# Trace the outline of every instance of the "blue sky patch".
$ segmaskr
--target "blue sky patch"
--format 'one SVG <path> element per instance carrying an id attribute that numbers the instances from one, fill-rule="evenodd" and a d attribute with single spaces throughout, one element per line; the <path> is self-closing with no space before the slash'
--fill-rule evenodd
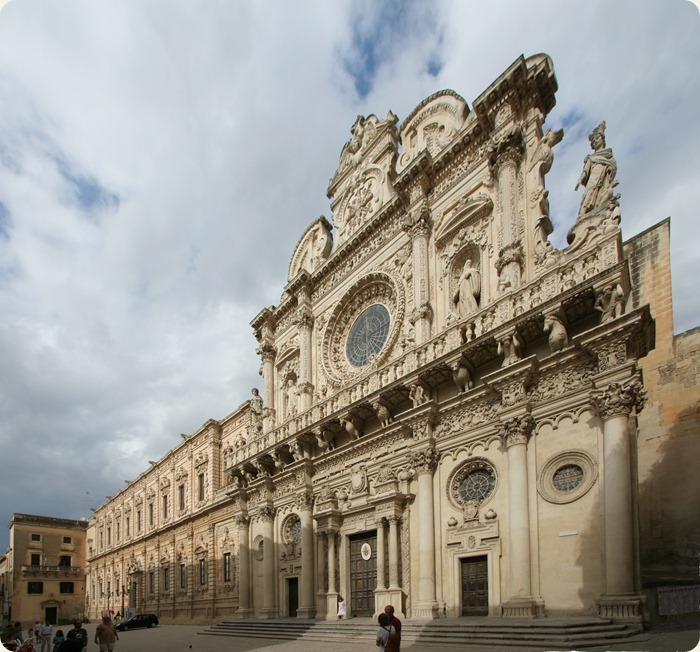
<path id="1" fill-rule="evenodd" d="M 59 171 L 62 177 L 72 186 L 73 198 L 80 208 L 87 212 L 92 212 L 99 211 L 106 208 L 115 208 L 119 206 L 120 200 L 119 196 L 110 192 L 101 185 L 99 183 L 96 178 L 90 175 L 85 175 L 73 172 L 64 162 L 58 160 Z"/>

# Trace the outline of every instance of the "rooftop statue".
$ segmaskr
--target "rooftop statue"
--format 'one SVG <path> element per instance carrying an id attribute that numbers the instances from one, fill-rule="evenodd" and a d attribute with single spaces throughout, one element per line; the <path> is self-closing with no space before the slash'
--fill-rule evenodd
<path id="1" fill-rule="evenodd" d="M 585 158 L 583 171 L 576 186 L 575 191 L 581 185 L 585 186 L 578 217 L 580 219 L 613 209 L 617 204 L 618 196 L 614 195 L 613 190 L 618 184 L 616 178 L 617 164 L 610 148 L 606 148 L 605 133 L 606 124 L 603 120 L 588 137 L 594 152 Z"/>

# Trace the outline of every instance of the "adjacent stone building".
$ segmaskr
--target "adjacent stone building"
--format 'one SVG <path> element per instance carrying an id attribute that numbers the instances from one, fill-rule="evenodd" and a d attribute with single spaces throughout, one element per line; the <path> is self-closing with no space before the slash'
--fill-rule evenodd
<path id="1" fill-rule="evenodd" d="M 333 221 L 320 217 L 302 234 L 290 262 L 287 283 L 278 305 L 263 309 L 252 322 L 259 343 L 264 389 L 224 419 L 209 421 L 96 510 L 89 529 L 89 611 L 92 616 L 109 607 L 154 612 L 164 619 L 205 621 L 225 617 L 335 619 L 338 596 L 344 596 L 350 616 L 372 616 L 390 602 L 403 617 L 432 619 L 447 616 L 535 617 L 546 614 L 599 614 L 623 620 L 643 619 L 646 597 L 640 563 L 656 554 L 639 533 L 667 538 L 671 556 L 673 528 L 684 526 L 680 508 L 671 524 L 655 522 L 655 503 L 639 491 L 663 462 L 669 426 L 685 418 L 677 437 L 697 443 L 697 405 L 691 375 L 697 372 L 697 336 L 673 339 L 667 222 L 623 245 L 615 158 L 605 142 L 605 122 L 595 127 L 581 176 L 582 204 L 564 249 L 554 247 L 545 178 L 563 133 L 542 128 L 558 89 L 552 63 L 545 54 L 517 60 L 471 104 L 449 89 L 428 97 L 400 124 L 396 115 L 357 117 L 328 188 Z M 667 473 L 656 491 L 671 495 L 675 478 Z M 673 393 L 680 381 L 687 391 Z"/>
<path id="2" fill-rule="evenodd" d="M 3 619 L 6 623 L 20 621 L 24 625 L 48 619 L 52 623 L 66 623 L 83 615 L 85 607 L 85 589 L 86 583 L 85 568 L 86 552 L 85 545 L 88 522 L 15 513 L 8 526 L 10 533 L 9 548 L 0 563 L 0 584 L 3 600 Z"/>

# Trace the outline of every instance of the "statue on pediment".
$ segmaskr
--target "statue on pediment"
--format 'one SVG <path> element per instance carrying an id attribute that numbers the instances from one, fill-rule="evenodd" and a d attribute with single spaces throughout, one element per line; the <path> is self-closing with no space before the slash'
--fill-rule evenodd
<path id="1" fill-rule="evenodd" d="M 617 164 L 610 148 L 606 148 L 605 135 L 606 124 L 603 120 L 588 137 L 594 152 L 586 156 L 582 173 L 575 188 L 576 191 L 582 184 L 585 188 L 578 216 L 578 220 L 606 209 L 612 209 L 616 204 L 616 197 L 613 192 L 618 183 L 615 178 L 617 170 Z"/>

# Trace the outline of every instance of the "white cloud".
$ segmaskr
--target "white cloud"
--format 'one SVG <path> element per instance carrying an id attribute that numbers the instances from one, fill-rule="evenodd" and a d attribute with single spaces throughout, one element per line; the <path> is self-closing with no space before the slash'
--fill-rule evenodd
<path id="1" fill-rule="evenodd" d="M 27 0 L 7 4 L 0 15 L 0 281 L 2 377 L 0 381 L 0 441 L 19 469 L 0 482 L 1 522 L 13 511 L 77 517 L 122 486 L 206 420 L 223 417 L 248 398 L 252 385 L 261 385 L 249 322 L 262 307 L 278 302 L 296 240 L 320 213 L 330 216 L 325 190 L 356 114 L 395 112 L 402 119 L 427 95 L 449 86 L 471 103 L 519 54 L 550 53 L 561 88 L 548 124 L 567 128 L 547 182 L 560 243 L 581 201 L 573 189 L 588 148 L 587 134 L 603 118 L 618 162 L 625 238 L 671 214 L 677 330 L 697 325 L 698 303 L 690 283 L 699 271 L 693 237 L 700 187 L 695 178 L 700 150 L 695 114 L 698 103 L 700 46 L 698 9 L 683 0 L 572 3 L 558 1 L 477 3 L 460 0 L 413 3 L 299 1 L 173 3 L 159 2 L 46 3 Z"/>

